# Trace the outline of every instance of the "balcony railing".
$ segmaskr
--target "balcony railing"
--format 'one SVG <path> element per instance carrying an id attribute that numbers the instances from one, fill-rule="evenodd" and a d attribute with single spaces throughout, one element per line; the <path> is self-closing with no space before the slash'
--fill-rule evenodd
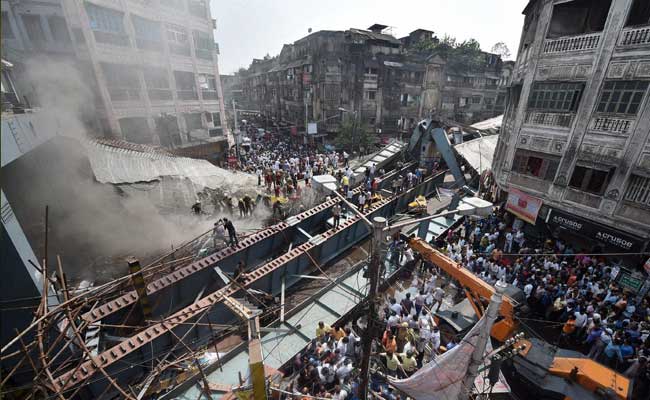
<path id="1" fill-rule="evenodd" d="M 633 122 L 632 120 L 618 118 L 600 117 L 596 117 L 592 119 L 591 130 L 595 131 L 616 133 L 620 133 L 624 134 L 629 132 Z"/>
<path id="2" fill-rule="evenodd" d="M 130 43 L 129 40 L 128 35 L 124 34 L 120 34 L 101 31 L 93 31 L 94 36 L 96 41 L 100 43 L 108 44 L 117 46 L 130 47 Z"/>
<path id="3" fill-rule="evenodd" d="M 624 29 L 621 34 L 618 45 L 622 46 L 626 46 L 641 45 L 650 44 L 650 26 L 644 26 L 646 27 L 632 28 Z"/>
<path id="4" fill-rule="evenodd" d="M 555 39 L 547 39 L 544 44 L 543 53 L 547 54 L 552 53 L 559 53 L 590 50 L 596 49 L 599 45 L 600 33 L 596 33 L 594 34 L 588 34 L 576 36 L 566 37 Z"/>
<path id="5" fill-rule="evenodd" d="M 202 59 L 208 60 L 212 60 L 213 59 L 212 50 L 210 49 L 202 49 L 198 48 L 194 51 L 196 52 L 196 57 Z"/>
<path id="6" fill-rule="evenodd" d="M 158 51 L 162 51 L 162 42 L 160 41 L 141 38 L 136 38 L 136 46 L 140 49 L 145 50 Z"/>
<path id="7" fill-rule="evenodd" d="M 149 97 L 151 101 L 159 101 L 172 100 L 172 93 L 170 89 L 149 89 L 148 92 Z"/>
<path id="8" fill-rule="evenodd" d="M 190 48 L 189 44 L 171 43 L 170 41 L 169 45 L 169 49 L 172 54 L 180 55 L 189 57 L 191 55 Z"/>
<path id="9" fill-rule="evenodd" d="M 217 91 L 215 90 L 202 90 L 201 92 L 204 100 L 217 100 L 218 98 Z"/>
<path id="10" fill-rule="evenodd" d="M 140 100 L 140 90 L 137 88 L 108 88 L 109 94 L 112 101 L 125 101 Z"/>
<path id="11" fill-rule="evenodd" d="M 554 113 L 531 111 L 527 111 L 525 117 L 525 123 L 527 124 L 564 127 L 567 128 L 571 126 L 572 121 L 575 114 L 571 113 Z"/>
<path id="12" fill-rule="evenodd" d="M 196 91 L 192 90 L 177 90 L 177 95 L 180 100 L 198 100 L 198 95 Z"/>

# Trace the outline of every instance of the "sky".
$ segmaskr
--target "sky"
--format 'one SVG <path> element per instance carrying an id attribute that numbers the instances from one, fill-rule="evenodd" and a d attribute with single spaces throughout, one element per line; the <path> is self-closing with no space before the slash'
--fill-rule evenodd
<path id="1" fill-rule="evenodd" d="M 219 65 L 221 75 L 235 72 L 241 67 L 248 67 L 253 58 L 263 58 L 266 54 L 277 55 L 285 43 L 292 43 L 307 35 L 309 27 L 314 32 L 321 30 L 343 30 L 351 28 L 365 29 L 373 24 L 378 23 L 392 27 L 392 34 L 399 38 L 418 28 L 432 30 L 440 37 L 448 34 L 460 40 L 474 38 L 479 41 L 483 50 L 489 51 L 496 42 L 504 41 L 515 58 L 523 22 L 522 11 L 529 0 L 311 0 L 211 0 L 212 17 L 217 20 L 215 38 L 220 48 Z"/>

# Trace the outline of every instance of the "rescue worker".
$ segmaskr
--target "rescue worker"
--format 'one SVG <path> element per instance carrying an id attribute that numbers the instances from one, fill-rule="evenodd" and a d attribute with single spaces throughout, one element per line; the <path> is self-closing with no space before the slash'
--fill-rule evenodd
<path id="1" fill-rule="evenodd" d="M 229 237 L 229 244 L 230 246 L 234 246 L 238 244 L 238 240 L 235 228 L 231 221 L 226 218 L 223 219 L 224 223 L 224 226 L 228 233 Z"/>

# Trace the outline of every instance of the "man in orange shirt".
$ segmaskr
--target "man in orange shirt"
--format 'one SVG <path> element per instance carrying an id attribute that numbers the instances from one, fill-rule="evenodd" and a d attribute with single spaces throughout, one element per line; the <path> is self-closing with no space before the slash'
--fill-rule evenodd
<path id="1" fill-rule="evenodd" d="M 562 328 L 562 331 L 558 345 L 564 340 L 570 340 L 570 339 L 576 330 L 576 316 L 573 314 L 571 314 L 568 319 L 564 324 Z"/>

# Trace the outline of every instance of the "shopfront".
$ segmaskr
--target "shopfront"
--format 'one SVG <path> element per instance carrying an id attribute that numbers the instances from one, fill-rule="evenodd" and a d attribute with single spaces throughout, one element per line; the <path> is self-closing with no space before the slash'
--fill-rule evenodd
<path id="1" fill-rule="evenodd" d="M 644 243 L 643 239 L 621 231 L 580 217 L 574 214 L 567 213 L 551 207 L 545 221 L 552 232 L 560 236 L 573 235 L 581 239 L 583 243 L 588 245 L 587 250 L 599 247 L 604 250 L 616 253 L 631 253 L 643 251 Z"/>

